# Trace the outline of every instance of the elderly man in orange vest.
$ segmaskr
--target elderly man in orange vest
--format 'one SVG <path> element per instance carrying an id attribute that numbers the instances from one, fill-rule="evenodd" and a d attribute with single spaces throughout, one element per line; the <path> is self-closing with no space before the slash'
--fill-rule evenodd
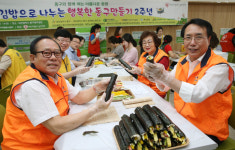
<path id="1" fill-rule="evenodd" d="M 144 73 L 150 80 L 155 81 L 159 89 L 167 91 L 170 88 L 174 90 L 174 104 L 177 111 L 179 113 L 206 134 L 213 140 L 219 144 L 229 136 L 228 119 L 232 110 L 232 103 L 231 86 L 233 81 L 234 73 L 232 69 L 224 58 L 216 54 L 209 48 L 211 36 L 213 30 L 210 23 L 201 19 L 193 19 L 184 25 L 181 31 L 181 35 L 184 39 L 184 45 L 188 55 L 180 59 L 171 72 L 166 71 L 162 65 L 157 63 L 153 64 L 147 62 L 144 66 Z"/>
<path id="2" fill-rule="evenodd" d="M 97 83 L 91 88 L 81 91 L 70 84 L 58 71 L 60 69 L 62 58 L 62 52 L 58 43 L 51 38 L 46 36 L 41 36 L 33 41 L 30 46 L 30 57 L 31 65 L 26 68 L 17 78 L 13 84 L 11 94 L 7 101 L 6 114 L 4 120 L 4 124 L 2 132 L 4 138 L 1 146 L 3 150 L 47 150 L 53 150 L 54 143 L 59 136 L 64 133 L 72 130 L 80 126 L 94 114 L 104 110 L 109 106 L 112 100 L 112 96 L 106 103 L 104 99 L 105 94 L 90 107 L 76 114 L 68 115 L 69 107 L 68 100 L 81 105 L 90 101 L 102 91 L 106 90 L 109 80 L 103 80 Z"/>

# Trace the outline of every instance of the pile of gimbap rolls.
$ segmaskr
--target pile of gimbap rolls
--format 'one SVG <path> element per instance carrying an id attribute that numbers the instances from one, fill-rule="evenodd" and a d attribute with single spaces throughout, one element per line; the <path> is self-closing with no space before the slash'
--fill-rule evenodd
<path id="1" fill-rule="evenodd" d="M 121 150 L 143 150 L 162 149 L 169 148 L 181 145 L 186 145 L 187 141 L 185 134 L 158 108 L 155 106 L 151 106 L 147 104 L 142 107 L 137 107 L 134 112 L 129 116 L 125 114 L 120 118 L 119 125 L 114 126 L 114 132 L 118 145 Z"/>

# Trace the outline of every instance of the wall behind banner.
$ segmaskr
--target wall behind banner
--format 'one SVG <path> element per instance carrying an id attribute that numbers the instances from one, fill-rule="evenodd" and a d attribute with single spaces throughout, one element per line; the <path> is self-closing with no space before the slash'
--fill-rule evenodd
<path id="1" fill-rule="evenodd" d="M 235 12 L 235 3 L 212 3 L 206 2 L 208 3 L 198 2 L 189 2 L 188 9 L 188 20 L 192 19 L 193 18 L 199 18 L 207 20 L 213 25 L 214 32 L 219 36 L 220 34 L 220 28 L 234 28 L 235 22 L 234 16 Z M 0 34 L 0 38 L 6 41 L 6 37 L 9 36 L 16 36 L 37 35 L 44 35 L 53 36 L 55 29 L 50 29 L 46 30 L 41 30 L 19 31 L 1 31 Z M 181 48 L 181 43 L 176 43 L 176 30 L 181 30 L 182 26 L 173 25 L 171 26 L 162 26 L 164 30 L 164 35 L 168 34 L 172 35 L 173 39 L 171 43 L 173 50 L 180 50 Z M 134 31 L 141 31 L 150 30 L 155 31 L 157 26 L 134 26 L 130 27 L 123 27 L 123 34 L 126 33 L 131 33 Z M 109 29 L 107 33 L 106 34 L 106 40 L 110 36 L 114 34 L 114 31 L 116 27 L 109 27 Z M 23 52 L 23 56 L 26 60 L 27 62 L 29 59 L 29 53 Z M 73 34 L 75 34 L 75 28 L 71 28 L 67 29 Z M 110 46 L 107 42 L 107 49 L 111 47 Z"/>

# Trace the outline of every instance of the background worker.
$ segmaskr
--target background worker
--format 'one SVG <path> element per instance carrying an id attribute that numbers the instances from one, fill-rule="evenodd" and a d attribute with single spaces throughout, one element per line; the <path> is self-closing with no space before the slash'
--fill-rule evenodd
<path id="1" fill-rule="evenodd" d="M 137 42 L 134 39 L 132 35 L 128 33 L 125 33 L 122 37 L 122 43 L 125 49 L 124 55 L 123 55 L 122 59 L 131 65 L 136 65 L 138 61 L 138 51 L 136 47 L 137 46 Z"/>
<path id="2" fill-rule="evenodd" d="M 81 36 L 79 36 L 80 44 L 78 49 L 77 50 L 77 56 L 80 57 L 81 55 L 80 47 L 82 47 L 83 46 L 85 42 L 85 38 Z"/>
<path id="3" fill-rule="evenodd" d="M 84 73 L 90 70 L 90 69 L 91 68 L 82 66 L 79 67 L 75 67 L 75 66 L 71 61 L 65 52 L 69 47 L 72 39 L 72 36 L 70 32 L 65 29 L 59 29 L 61 30 L 57 30 L 54 34 L 54 38 L 56 42 L 60 45 L 61 50 L 63 54 L 62 55 L 62 60 L 61 67 L 59 71 L 70 83 L 74 85 L 75 81 L 75 77 L 74 79 L 71 78 L 74 77 L 76 75 Z"/>
<path id="4" fill-rule="evenodd" d="M 123 33 L 122 27 L 116 27 L 114 34 L 115 37 L 117 38 L 121 38 L 122 37 L 122 33 Z"/>
<path id="5" fill-rule="evenodd" d="M 82 61 L 81 62 L 79 58 L 76 54 L 77 49 L 79 49 L 80 45 L 80 40 L 79 36 L 75 35 L 72 35 L 72 40 L 71 40 L 69 48 L 65 51 L 66 54 L 74 65 L 77 67 L 83 65 L 85 65 L 86 62 Z"/>
<path id="6" fill-rule="evenodd" d="M 212 50 L 216 50 L 219 43 L 219 40 L 216 33 L 214 32 L 213 31 L 210 42 L 210 47 Z"/>
<path id="7" fill-rule="evenodd" d="M 26 64 L 25 61 L 19 51 L 13 49 L 9 49 L 6 44 L 1 38 L 0 40 L 0 54 L 1 58 L 0 63 L 0 69 L 1 81 L 1 85 L 0 89 L 6 87 L 11 84 L 13 83 L 16 78 L 20 73 L 21 72 L 26 68 Z"/>
<path id="8" fill-rule="evenodd" d="M 235 63 L 235 55 L 234 57 L 235 53 L 235 28 L 231 28 L 233 29 L 230 29 L 227 33 L 223 35 L 220 41 L 220 44 L 222 48 L 222 52 L 228 52 L 228 58 L 229 62 L 234 63 Z"/>
<path id="9" fill-rule="evenodd" d="M 91 56 L 99 56 L 101 52 L 100 49 L 100 43 L 105 39 L 99 40 L 101 26 L 99 24 L 95 24 L 94 27 L 93 25 L 90 31 L 89 41 L 88 48 L 88 52 L 90 55 Z"/>
<path id="10" fill-rule="evenodd" d="M 138 81 L 139 81 L 145 84 L 154 90 L 157 94 L 163 98 L 165 97 L 166 93 L 167 92 L 161 91 L 156 87 L 156 86 L 155 82 L 152 82 L 148 79 L 146 77 L 143 73 L 144 69 L 144 65 L 147 61 L 147 59 L 150 55 L 153 59 L 153 62 L 159 63 L 163 65 L 166 70 L 168 70 L 169 66 L 169 58 L 167 54 L 162 50 L 158 48 L 159 44 L 159 40 L 157 40 L 157 37 L 155 33 L 150 31 L 145 31 L 141 34 L 140 38 L 139 43 L 141 47 L 144 51 L 141 55 L 139 60 L 138 63 L 138 67 L 134 66 L 132 66 L 132 70 L 127 70 L 133 74 L 137 74 L 138 76 Z"/>
<path id="11" fill-rule="evenodd" d="M 160 26 L 159 25 L 156 29 L 157 38 L 161 40 L 161 44 L 158 46 L 160 47 L 164 41 L 164 39 L 163 28 Z"/>
<path id="12" fill-rule="evenodd" d="M 161 46 L 160 45 L 160 49 L 164 50 L 169 56 L 169 57 L 177 59 L 178 58 L 180 57 L 175 53 L 174 52 L 172 49 L 171 45 L 170 44 L 172 41 L 172 36 L 170 35 L 165 35 L 164 38 L 164 40 Z"/>
<path id="13" fill-rule="evenodd" d="M 117 59 L 122 58 L 122 57 L 124 54 L 124 49 L 123 47 L 121 38 L 117 38 L 114 36 L 110 36 L 112 37 L 109 37 L 108 41 L 112 47 L 113 48 L 111 52 L 102 54 L 99 56 L 102 58 L 109 57 L 113 57 Z"/>

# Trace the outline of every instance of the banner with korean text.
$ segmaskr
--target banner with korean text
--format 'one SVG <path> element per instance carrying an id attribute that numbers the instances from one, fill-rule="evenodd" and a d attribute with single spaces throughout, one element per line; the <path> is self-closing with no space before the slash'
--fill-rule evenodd
<path id="1" fill-rule="evenodd" d="M 141 1 L 131 0 L 7 0 L 1 2 L 0 7 L 0 30 L 22 30 L 45 29 L 54 29 L 61 25 L 66 28 L 85 27 L 90 27 L 97 23 L 103 27 L 120 26 L 140 26 L 163 25 L 181 25 L 187 22 L 188 12 L 188 2 L 185 0 L 178 1 L 170 0 L 145 0 Z"/>

